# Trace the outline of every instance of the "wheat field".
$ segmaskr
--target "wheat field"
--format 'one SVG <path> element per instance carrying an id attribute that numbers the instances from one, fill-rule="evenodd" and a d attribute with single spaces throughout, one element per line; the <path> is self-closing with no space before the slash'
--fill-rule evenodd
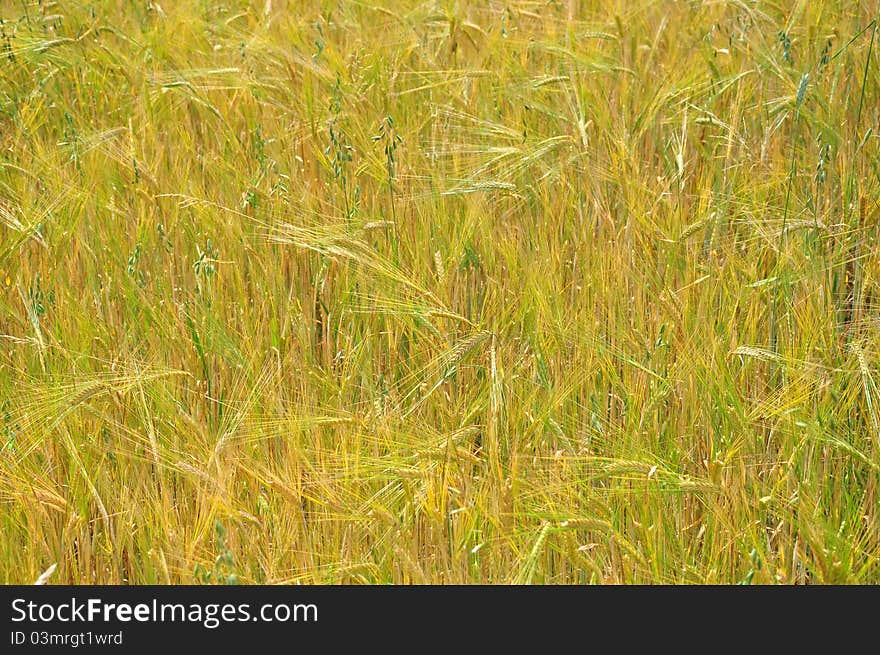
<path id="1" fill-rule="evenodd" d="M 426 584 L 804 584 L 880 582 L 880 354 L 878 224 L 880 203 L 878 2 L 710 0 L 549 1 L 345 0 L 0 1 L 0 582 L 91 584 Z"/>

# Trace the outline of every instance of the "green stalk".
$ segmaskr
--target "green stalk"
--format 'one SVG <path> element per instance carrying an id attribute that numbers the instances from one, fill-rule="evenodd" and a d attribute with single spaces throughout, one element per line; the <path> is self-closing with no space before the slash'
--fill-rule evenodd
<path id="1" fill-rule="evenodd" d="M 788 218 L 792 185 L 796 169 L 796 145 L 800 108 L 803 103 L 810 75 L 806 72 L 801 79 L 796 99 L 796 110 L 793 127 L 792 140 L 791 162 L 789 171 L 784 208 L 782 225 L 777 246 L 777 259 L 775 269 L 779 267 L 782 257 Z M 779 284 L 778 279 L 774 286 L 770 325 L 770 348 L 772 352 L 777 352 L 777 313 Z"/>

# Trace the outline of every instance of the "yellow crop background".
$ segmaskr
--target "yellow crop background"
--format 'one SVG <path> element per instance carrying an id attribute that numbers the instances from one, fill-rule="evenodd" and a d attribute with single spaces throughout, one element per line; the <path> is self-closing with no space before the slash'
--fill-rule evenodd
<path id="1" fill-rule="evenodd" d="M 629 1 L 507 2 L 64 1 L 2 0 L 0 15 L 0 582 L 31 583 L 54 564 L 51 583 L 880 583 L 880 388 L 878 384 L 878 123 L 880 60 L 876 2 Z"/>

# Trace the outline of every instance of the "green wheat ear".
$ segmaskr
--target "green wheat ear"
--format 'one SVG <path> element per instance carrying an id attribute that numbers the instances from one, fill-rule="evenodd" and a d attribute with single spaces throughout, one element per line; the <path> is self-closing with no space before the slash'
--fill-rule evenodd
<path id="1" fill-rule="evenodd" d="M 806 93 L 808 85 L 809 79 L 809 73 L 804 73 L 801 78 L 798 89 L 796 99 L 796 105 L 798 110 L 803 103 Z"/>

